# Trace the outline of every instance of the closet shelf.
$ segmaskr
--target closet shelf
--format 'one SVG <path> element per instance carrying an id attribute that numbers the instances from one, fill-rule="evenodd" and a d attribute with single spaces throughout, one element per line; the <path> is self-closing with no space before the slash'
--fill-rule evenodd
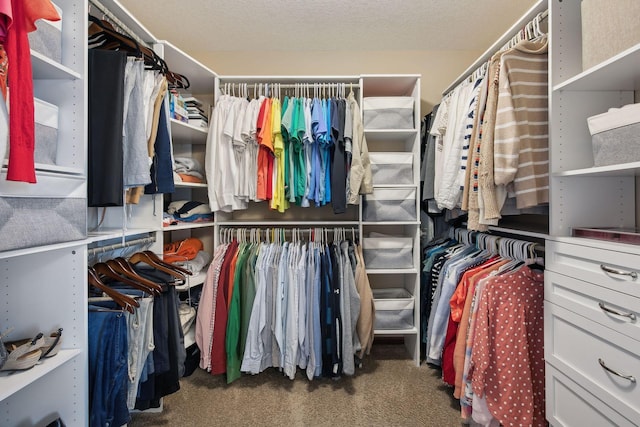
<path id="1" fill-rule="evenodd" d="M 165 227 L 163 227 L 163 231 L 171 231 L 191 229 L 201 228 L 214 227 L 214 221 L 208 221 L 210 222 L 190 223 L 182 223 Z"/>
<path id="2" fill-rule="evenodd" d="M 378 329 L 374 330 L 374 334 L 377 335 L 413 335 L 418 333 L 418 331 L 416 327 L 409 329 L 400 329 L 396 330 L 390 329 Z"/>
<path id="3" fill-rule="evenodd" d="M 367 97 L 376 96 L 412 96 L 415 89 L 417 79 L 418 79 L 422 76 L 418 74 L 405 74 L 401 75 L 389 74 L 378 74 L 374 75 L 364 74 L 360 76 L 363 78 L 363 92 Z"/>
<path id="4" fill-rule="evenodd" d="M 100 230 L 88 232 L 88 243 L 90 244 L 108 240 L 117 239 L 124 237 L 151 233 L 158 231 L 159 228 L 131 228 L 123 231 L 121 228 L 105 228 Z"/>
<path id="5" fill-rule="evenodd" d="M 72 359 L 81 355 L 83 351 L 79 349 L 71 349 L 69 350 L 60 350 L 56 356 L 46 359 L 41 363 L 28 370 L 11 373 L 4 373 L 0 374 L 0 402 L 52 371 L 61 366 Z"/>
<path id="6" fill-rule="evenodd" d="M 383 140 L 404 139 L 413 136 L 417 133 L 418 129 L 365 129 L 365 134 L 367 138 L 372 137 L 376 140 Z"/>
<path id="7" fill-rule="evenodd" d="M 73 80 L 82 79 L 80 74 L 65 66 L 49 58 L 38 52 L 31 50 L 32 66 L 33 79 Z"/>
<path id="8" fill-rule="evenodd" d="M 179 182 L 181 183 L 176 182 L 175 185 L 176 188 L 206 188 L 208 187 L 206 183 L 199 183 Z"/>
<path id="9" fill-rule="evenodd" d="M 418 188 L 418 185 L 412 184 L 374 184 L 373 187 L 378 189 L 389 188 L 393 189 L 396 188 L 400 189 L 409 188 Z"/>
<path id="10" fill-rule="evenodd" d="M 566 171 L 555 173 L 551 176 L 558 177 L 570 177 L 574 176 L 585 177 L 591 176 L 606 177 L 617 177 L 640 176 L 640 162 L 633 162 L 629 163 L 626 163 L 614 165 L 586 168 Z"/>
<path id="11" fill-rule="evenodd" d="M 0 259 L 6 259 L 28 255 L 44 252 L 48 252 L 77 246 L 79 247 L 87 244 L 88 240 L 77 240 L 75 241 L 71 241 L 60 243 L 42 246 L 38 246 L 30 248 L 26 248 L 0 252 Z"/>
<path id="12" fill-rule="evenodd" d="M 199 126 L 195 126 L 175 119 L 170 119 L 171 123 L 172 142 L 175 144 L 206 144 L 208 129 Z"/>
<path id="13" fill-rule="evenodd" d="M 406 269 L 371 269 L 367 268 L 367 271 L 366 269 L 367 274 L 415 274 L 419 271 L 418 270 L 414 268 Z"/>
<path id="14" fill-rule="evenodd" d="M 636 90 L 640 89 L 640 78 L 637 71 L 640 67 L 640 44 L 638 44 L 593 67 L 580 73 L 553 87 L 553 91 L 616 91 L 620 90 L 627 91 Z"/>

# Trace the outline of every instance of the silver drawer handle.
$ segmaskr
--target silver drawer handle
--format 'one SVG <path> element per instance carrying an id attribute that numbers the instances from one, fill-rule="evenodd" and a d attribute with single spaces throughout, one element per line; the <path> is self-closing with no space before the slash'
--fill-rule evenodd
<path id="1" fill-rule="evenodd" d="M 630 375 L 624 375 L 608 367 L 603 360 L 599 358 L 598 361 L 602 368 L 611 373 L 622 378 L 634 383 L 636 382 L 636 378 L 634 376 Z"/>
<path id="2" fill-rule="evenodd" d="M 599 304 L 598 304 L 602 311 L 607 312 L 611 314 L 623 317 L 626 317 L 633 321 L 637 320 L 636 319 L 636 315 L 633 313 L 625 313 L 606 307 L 604 303 L 603 302 L 599 302 Z"/>
<path id="3" fill-rule="evenodd" d="M 619 275 L 623 275 L 630 276 L 633 280 L 637 279 L 638 275 L 635 271 L 625 271 L 612 268 L 607 266 L 601 263 L 600 268 L 605 272 Z"/>

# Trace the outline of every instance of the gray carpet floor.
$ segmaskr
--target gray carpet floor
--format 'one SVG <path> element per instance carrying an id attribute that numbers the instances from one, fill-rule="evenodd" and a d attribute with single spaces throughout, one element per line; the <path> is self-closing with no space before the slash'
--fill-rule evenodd
<path id="1" fill-rule="evenodd" d="M 439 371 L 424 365 L 417 368 L 408 357 L 403 345 L 393 344 L 374 344 L 371 355 L 365 359 L 365 365 L 351 378 L 346 377 L 339 380 L 324 379 L 308 381 L 300 369 L 295 380 L 291 381 L 272 368 L 256 376 L 245 375 L 230 385 L 226 384 L 224 376 L 213 376 L 198 368 L 191 376 L 181 379 L 181 390 L 164 398 L 162 413 L 134 413 L 128 427 L 161 426 L 367 426 L 418 426 L 437 427 L 460 426 L 459 404 L 452 396 L 452 389 L 442 384 Z"/>

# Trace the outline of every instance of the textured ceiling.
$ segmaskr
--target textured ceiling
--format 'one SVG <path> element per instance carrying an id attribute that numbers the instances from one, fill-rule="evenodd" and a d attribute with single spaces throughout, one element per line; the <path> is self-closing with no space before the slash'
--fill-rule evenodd
<path id="1" fill-rule="evenodd" d="M 184 50 L 193 52 L 214 51 L 242 51 L 273 50 L 282 51 L 317 50 L 485 50 L 534 4 L 536 0 L 203 0 L 181 1 L 159 0 L 119 0 L 157 39 L 165 39 Z"/>

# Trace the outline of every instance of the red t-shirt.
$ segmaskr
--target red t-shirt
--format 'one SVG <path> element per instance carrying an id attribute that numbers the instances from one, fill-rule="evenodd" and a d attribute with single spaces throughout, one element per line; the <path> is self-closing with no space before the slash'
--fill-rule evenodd
<path id="1" fill-rule="evenodd" d="M 35 141 L 34 134 L 34 106 L 31 56 L 27 33 L 36 30 L 35 22 L 38 18 L 53 21 L 60 20 L 60 16 L 49 0 L 11 0 L 11 16 L 5 14 L 8 27 L 5 47 L 8 59 L 8 73 L 11 85 L 9 129 L 10 150 L 7 180 L 36 183 L 34 156 Z"/>

